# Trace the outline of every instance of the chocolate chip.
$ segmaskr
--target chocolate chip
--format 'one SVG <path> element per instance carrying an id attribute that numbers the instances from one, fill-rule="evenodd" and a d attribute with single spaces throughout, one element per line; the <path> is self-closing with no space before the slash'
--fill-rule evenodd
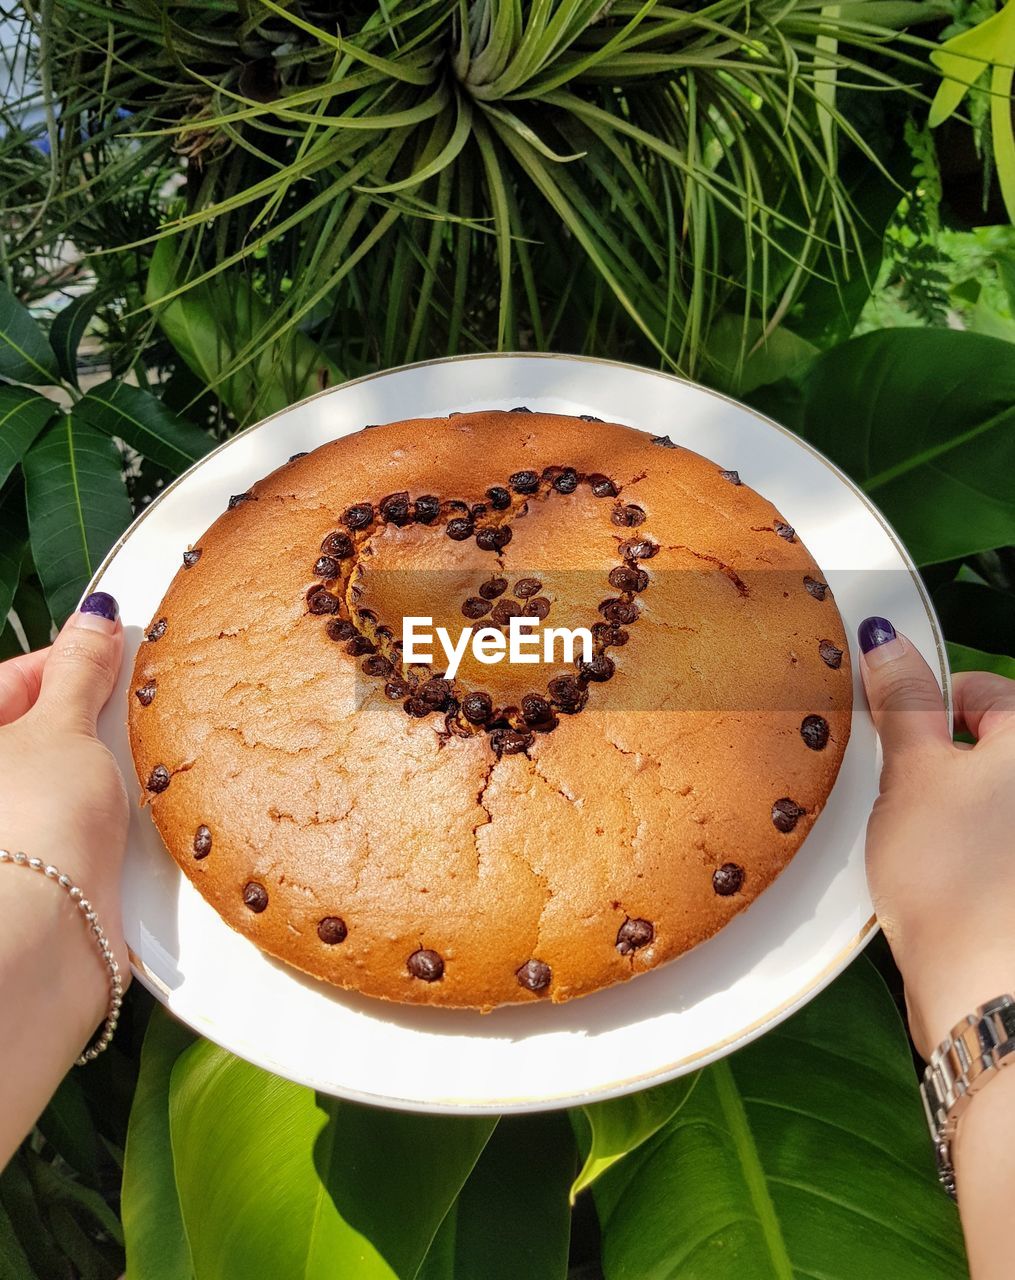
<path id="1" fill-rule="evenodd" d="M 419 698 L 412 695 L 404 701 L 403 707 L 407 714 L 414 718 L 422 718 L 432 713 L 435 709 Z"/>
<path id="2" fill-rule="evenodd" d="M 806 589 L 812 596 L 819 601 L 824 601 L 827 595 L 828 587 L 826 583 L 818 581 L 808 575 L 804 577 L 803 582 Z"/>
<path id="3" fill-rule="evenodd" d="M 290 463 L 303 457 L 308 456 L 308 451 L 301 451 L 289 456 L 288 461 Z"/>
<path id="4" fill-rule="evenodd" d="M 612 678 L 615 672 L 615 664 L 607 655 L 596 655 L 588 662 L 580 662 L 579 667 L 580 674 L 587 679 L 599 683 L 605 682 Z"/>
<path id="5" fill-rule="evenodd" d="M 160 640 L 165 634 L 167 629 L 167 619 L 163 617 L 157 620 L 146 634 L 146 641 L 153 642 Z"/>
<path id="6" fill-rule="evenodd" d="M 573 494 L 578 486 L 579 480 L 577 472 L 572 467 L 565 467 L 552 479 L 552 487 L 558 492 L 565 495 Z"/>
<path id="7" fill-rule="evenodd" d="M 553 715 L 552 709 L 548 701 L 540 695 L 532 693 L 524 696 L 521 702 L 522 715 L 527 724 L 534 725 L 542 724 L 552 719 Z"/>
<path id="8" fill-rule="evenodd" d="M 714 871 L 712 879 L 712 886 L 716 894 L 720 896 L 731 896 L 740 890 L 744 882 L 745 872 L 743 867 L 731 862 L 727 862 Z"/>
<path id="9" fill-rule="evenodd" d="M 201 860 L 208 856 L 212 847 L 212 836 L 210 830 L 205 824 L 197 826 L 192 845 L 195 860 Z"/>
<path id="10" fill-rule="evenodd" d="M 530 959 L 515 972 L 519 985 L 532 992 L 538 992 L 546 989 L 550 984 L 552 975 L 549 965 L 536 959 Z"/>
<path id="11" fill-rule="evenodd" d="M 482 597 L 488 600 L 496 599 L 506 591 L 509 583 L 505 577 L 495 577 L 490 579 L 479 587 L 479 592 Z"/>
<path id="12" fill-rule="evenodd" d="M 724 479 L 735 486 L 741 485 L 741 480 L 737 470 L 720 470 L 719 475 Z"/>
<path id="13" fill-rule="evenodd" d="M 648 574 L 643 570 L 626 564 L 615 567 L 608 576 L 608 580 L 611 586 L 620 591 L 631 592 L 642 592 L 647 588 L 649 581 Z"/>
<path id="14" fill-rule="evenodd" d="M 534 617 L 541 620 L 546 618 L 550 612 L 551 602 L 545 597 L 537 596 L 527 601 L 522 611 L 522 616 L 529 617 Z"/>
<path id="15" fill-rule="evenodd" d="M 328 592 L 322 586 L 316 586 L 307 592 L 307 605 L 310 613 L 316 615 L 334 614 L 338 609 L 340 602 L 338 598 Z"/>
<path id="16" fill-rule="evenodd" d="M 413 505 L 413 518 L 417 523 L 428 525 L 438 518 L 440 510 L 440 501 L 435 495 L 422 495 L 416 499 Z"/>
<path id="17" fill-rule="evenodd" d="M 327 945 L 335 945 L 344 941 L 347 936 L 347 928 L 344 921 L 340 917 L 329 916 L 321 919 L 317 926 L 317 933 L 320 940 Z"/>
<path id="18" fill-rule="evenodd" d="M 534 494 L 539 489 L 539 476 L 535 471 L 524 470 L 511 474 L 508 484 L 517 494 L 528 495 Z"/>
<path id="19" fill-rule="evenodd" d="M 613 510 L 611 518 L 614 524 L 623 527 L 635 527 L 643 523 L 646 518 L 646 514 L 642 508 L 634 504 L 618 505 Z"/>
<path id="20" fill-rule="evenodd" d="M 445 679 L 438 677 L 433 677 L 424 684 L 418 691 L 419 698 L 433 708 L 441 710 L 445 709 L 448 701 L 451 697 L 453 692 L 451 684 Z"/>
<path id="21" fill-rule="evenodd" d="M 829 727 L 827 721 L 819 715 L 808 715 L 803 720 L 800 727 L 801 736 L 806 746 L 813 750 L 821 750 L 826 746 L 829 739 Z"/>
<path id="22" fill-rule="evenodd" d="M 323 555 L 315 562 L 313 571 L 315 575 L 326 579 L 333 580 L 339 577 L 340 570 L 338 562 L 334 557 Z"/>
<path id="23" fill-rule="evenodd" d="M 261 914 L 268 906 L 268 893 L 264 886 L 257 882 L 251 881 L 244 886 L 243 893 L 243 902 L 254 914 Z"/>
<path id="24" fill-rule="evenodd" d="M 585 691 L 576 676 L 566 675 L 551 679 L 548 684 L 548 692 L 555 703 L 563 710 L 571 710 L 583 702 L 586 696 Z"/>
<path id="25" fill-rule="evenodd" d="M 156 692 L 156 680 L 150 680 L 142 686 L 135 690 L 135 695 L 142 706 L 148 707 L 154 699 Z"/>
<path id="26" fill-rule="evenodd" d="M 594 496 L 598 498 L 617 496 L 618 490 L 612 480 L 608 477 L 597 472 L 586 477 Z"/>
<path id="27" fill-rule="evenodd" d="M 511 496 L 509 492 L 505 487 L 495 486 L 487 490 L 486 495 L 490 500 L 493 509 L 498 511 L 507 509 L 511 504 Z"/>
<path id="28" fill-rule="evenodd" d="M 391 664 L 389 660 L 381 655 L 376 654 L 365 657 L 360 669 L 367 675 L 373 677 L 387 676 L 391 671 Z"/>
<path id="29" fill-rule="evenodd" d="M 252 499 L 252 495 L 249 491 L 244 493 L 238 494 L 230 496 L 227 506 L 228 511 L 234 509 L 240 505 Z"/>
<path id="30" fill-rule="evenodd" d="M 494 623 L 500 626 L 509 625 L 510 618 L 522 615 L 523 609 L 522 605 L 515 600 L 501 599 L 495 605 L 491 616 Z"/>
<path id="31" fill-rule="evenodd" d="M 780 832 L 787 833 L 792 832 L 795 827 L 800 816 L 804 815 L 806 811 L 790 798 L 781 798 L 774 803 L 772 809 L 772 822 Z"/>
<path id="32" fill-rule="evenodd" d="M 526 406 L 518 406 L 509 411 L 516 413 L 530 413 L 533 411 Z"/>
<path id="33" fill-rule="evenodd" d="M 639 606 L 633 601 L 628 601 L 617 598 L 602 601 L 598 609 L 609 622 L 622 625 L 630 625 L 638 619 L 640 612 Z"/>
<path id="34" fill-rule="evenodd" d="M 666 448 L 675 448 L 679 447 L 670 439 L 668 435 L 662 435 L 651 438 L 651 443 Z"/>
<path id="35" fill-rule="evenodd" d="M 461 706 L 462 715 L 472 724 L 483 724 L 487 722 L 492 714 L 493 704 L 491 696 L 484 692 L 473 692 L 468 694 L 463 698 Z"/>
<path id="36" fill-rule="evenodd" d="M 346 509 L 341 518 L 343 525 L 352 530 L 364 530 L 373 522 L 373 509 L 371 503 L 361 503 L 353 505 Z"/>
<path id="37" fill-rule="evenodd" d="M 654 927 L 649 921 L 639 918 L 627 918 L 618 931 L 615 944 L 616 948 L 621 955 L 626 955 L 647 945 L 654 940 Z"/>
<path id="38" fill-rule="evenodd" d="M 183 568 L 189 568 L 196 564 L 200 558 L 202 553 L 202 548 L 195 548 L 184 551 L 182 558 Z"/>
<path id="39" fill-rule="evenodd" d="M 491 745 L 498 756 L 522 753 L 532 745 L 534 739 L 533 734 L 509 728 L 495 730 L 490 736 Z"/>
<path id="40" fill-rule="evenodd" d="M 473 503 L 469 510 L 474 520 L 486 515 L 488 508 L 486 503 Z"/>
<path id="41" fill-rule="evenodd" d="M 514 595 L 520 599 L 526 599 L 537 594 L 541 590 L 542 584 L 537 578 L 527 577 L 517 581 L 514 588 Z"/>
<path id="42" fill-rule="evenodd" d="M 483 528 L 476 534 L 476 542 L 479 549 L 496 552 L 504 548 L 512 540 L 512 530 L 510 526 L 506 525 L 495 528 Z"/>
<path id="43" fill-rule="evenodd" d="M 448 537 L 455 541 L 465 541 L 473 535 L 474 527 L 472 519 L 468 517 L 455 517 L 449 520 L 444 528 Z"/>
<path id="44" fill-rule="evenodd" d="M 343 619 L 330 619 L 326 625 L 326 633 L 331 640 L 338 642 L 351 639 L 356 633 L 356 628 L 350 621 Z"/>
<path id="45" fill-rule="evenodd" d="M 148 790 L 156 794 L 164 792 L 170 784 L 171 776 L 165 766 L 160 764 L 154 767 L 151 772 L 147 781 L 146 786 Z"/>
<path id="46" fill-rule="evenodd" d="M 619 545 L 619 553 L 625 557 L 636 559 L 648 559 L 654 557 L 660 549 L 658 545 L 649 539 L 645 538 L 639 539 L 628 539 Z"/>
<path id="47" fill-rule="evenodd" d="M 461 611 L 465 617 L 475 620 L 484 616 L 489 612 L 491 607 L 490 603 L 480 597 L 473 596 L 466 599 L 461 606 Z"/>
<path id="48" fill-rule="evenodd" d="M 376 644 L 363 635 L 354 635 L 348 642 L 344 651 L 351 656 L 356 657 L 366 654 L 372 654 L 376 652 Z"/>
<path id="49" fill-rule="evenodd" d="M 410 502 L 408 492 L 401 491 L 384 496 L 378 505 L 379 513 L 382 519 L 397 526 L 402 526 L 410 521 Z"/>
<path id="50" fill-rule="evenodd" d="M 408 682 L 400 676 L 395 676 L 384 685 L 384 692 L 386 696 L 393 701 L 397 701 L 405 698 L 411 692 L 411 687 Z"/>
<path id="51" fill-rule="evenodd" d="M 441 980 L 444 973 L 444 962 L 441 956 L 432 950 L 422 948 L 408 956 L 407 965 L 410 974 L 417 979 L 430 983 Z"/>
<path id="52" fill-rule="evenodd" d="M 795 542 L 795 531 L 793 527 L 781 521 L 774 521 L 774 531 L 781 537 L 790 542 Z"/>
<path id="53" fill-rule="evenodd" d="M 366 608 L 357 609 L 357 616 L 361 623 L 377 623 L 377 615 L 373 610 Z"/>
<path id="54" fill-rule="evenodd" d="M 826 639 L 819 642 L 819 654 L 823 661 L 831 668 L 840 668 L 843 651 L 836 646 L 830 641 Z"/>
<path id="55" fill-rule="evenodd" d="M 594 415 L 588 414 L 580 414 L 578 416 L 580 420 L 590 422 L 602 422 L 603 419 Z"/>
<path id="56" fill-rule="evenodd" d="M 354 544 L 347 534 L 340 531 L 336 531 L 329 534 L 323 541 L 321 545 L 321 550 L 325 555 L 339 559 L 350 558 L 354 552 Z"/>
<path id="57" fill-rule="evenodd" d="M 591 631 L 593 643 L 602 648 L 614 646 L 619 647 L 626 643 L 629 637 L 627 632 L 612 623 L 599 622 L 592 624 Z"/>

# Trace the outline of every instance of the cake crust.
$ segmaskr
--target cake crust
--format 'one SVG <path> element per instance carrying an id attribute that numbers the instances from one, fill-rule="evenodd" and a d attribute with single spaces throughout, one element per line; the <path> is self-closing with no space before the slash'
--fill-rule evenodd
<path id="1" fill-rule="evenodd" d="M 840 616 L 819 567 L 782 516 L 727 466 L 623 426 L 542 413 L 490 411 L 380 425 L 296 457 L 234 499 L 184 557 L 137 654 L 129 698 L 129 733 L 142 796 L 170 853 L 224 920 L 267 952 L 331 983 L 394 1001 L 486 1009 L 517 1001 L 566 1000 L 615 984 L 682 954 L 720 929 L 772 882 L 797 851 L 828 798 L 848 740 L 852 698 L 849 656 Z M 591 665 L 486 666 L 467 655 L 453 682 L 444 681 L 439 649 L 428 669 L 401 667 L 395 647 L 407 609 L 432 616 L 435 626 L 507 626 L 512 613 L 540 617 L 544 626 L 591 626 L 597 645 Z"/>

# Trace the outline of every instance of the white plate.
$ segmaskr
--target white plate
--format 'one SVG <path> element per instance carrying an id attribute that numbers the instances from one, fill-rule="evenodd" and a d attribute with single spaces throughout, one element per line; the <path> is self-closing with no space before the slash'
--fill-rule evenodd
<path id="1" fill-rule="evenodd" d="M 851 739 L 828 805 L 792 864 L 749 910 L 687 956 L 621 986 L 566 1004 L 508 1007 L 489 1014 L 398 1006 L 333 989 L 270 959 L 220 920 L 167 854 L 147 812 L 133 808 L 124 880 L 124 924 L 136 975 L 176 1016 L 219 1045 L 280 1075 L 332 1094 L 393 1107 L 437 1112 L 528 1111 L 603 1099 L 660 1082 L 728 1053 L 776 1024 L 828 984 L 866 943 L 875 928 L 863 867 L 865 821 L 876 794 L 879 762 L 876 739 L 857 678 Z M 728 399 L 664 374 L 606 361 L 559 356 L 488 355 L 433 361 L 361 379 L 318 395 L 251 428 L 207 456 L 156 499 L 113 549 L 89 588 L 111 591 L 120 603 L 128 643 L 120 682 L 99 727 L 132 785 L 134 776 L 124 717 L 130 672 L 142 633 L 178 566 L 181 547 L 196 541 L 229 497 L 280 465 L 287 457 L 378 421 L 518 405 L 569 414 L 590 413 L 670 438 L 737 470 L 796 527 L 828 578 L 852 642 L 857 622 L 869 614 L 887 616 L 915 642 L 948 685 L 938 624 L 911 563 L 894 533 L 859 490 L 829 462 L 787 431 Z"/>

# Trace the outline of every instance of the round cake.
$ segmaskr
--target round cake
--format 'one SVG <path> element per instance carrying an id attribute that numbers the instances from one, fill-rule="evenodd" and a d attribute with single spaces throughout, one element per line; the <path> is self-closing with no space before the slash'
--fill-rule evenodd
<path id="1" fill-rule="evenodd" d="M 823 575 L 792 527 L 724 461 L 720 464 L 628 427 L 517 408 L 377 425 L 295 457 L 229 503 L 183 559 L 137 653 L 129 707 L 130 738 L 143 798 L 171 855 L 224 920 L 270 954 L 328 982 L 394 1001 L 485 1009 L 518 1001 L 565 1000 L 613 985 L 679 956 L 720 929 L 772 883 L 806 838 L 833 785 L 851 728 L 851 670 L 841 620 Z M 406 661 L 404 618 L 428 619 L 456 642 L 465 628 L 507 638 L 517 616 L 545 642 L 547 629 L 585 629 L 593 643 L 588 653 L 540 650 L 551 661 L 493 662 L 467 647 L 454 674 L 436 637 L 429 660 Z"/>

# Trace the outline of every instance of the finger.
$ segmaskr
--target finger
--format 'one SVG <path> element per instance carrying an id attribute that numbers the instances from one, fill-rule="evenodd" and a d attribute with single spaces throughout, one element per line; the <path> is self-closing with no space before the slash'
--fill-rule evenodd
<path id="1" fill-rule="evenodd" d="M 954 693 L 956 730 L 967 732 L 979 740 L 984 738 L 1005 724 L 1015 725 L 1015 681 L 995 673 L 983 672 L 965 672 L 956 674 L 953 685 Z"/>
<path id="2" fill-rule="evenodd" d="M 78 611 L 70 617 L 54 642 L 43 672 L 42 684 L 37 709 L 56 722 L 94 731 L 96 718 L 109 696 L 117 675 L 122 655 L 123 637 L 116 600 L 105 592 L 97 592 L 85 598 Z"/>
<path id="3" fill-rule="evenodd" d="M 930 668 L 913 644 L 885 619 L 875 617 L 864 619 L 857 632 L 862 655 L 861 672 L 872 715 L 881 740 L 886 764 L 913 748 L 935 742 L 947 746 L 951 741 L 942 694 Z"/>
<path id="4" fill-rule="evenodd" d="M 37 699 L 41 685 L 42 672 L 50 651 L 48 646 L 44 649 L 15 657 L 0 663 L 0 725 L 8 724 L 18 719 L 33 706 Z"/>

